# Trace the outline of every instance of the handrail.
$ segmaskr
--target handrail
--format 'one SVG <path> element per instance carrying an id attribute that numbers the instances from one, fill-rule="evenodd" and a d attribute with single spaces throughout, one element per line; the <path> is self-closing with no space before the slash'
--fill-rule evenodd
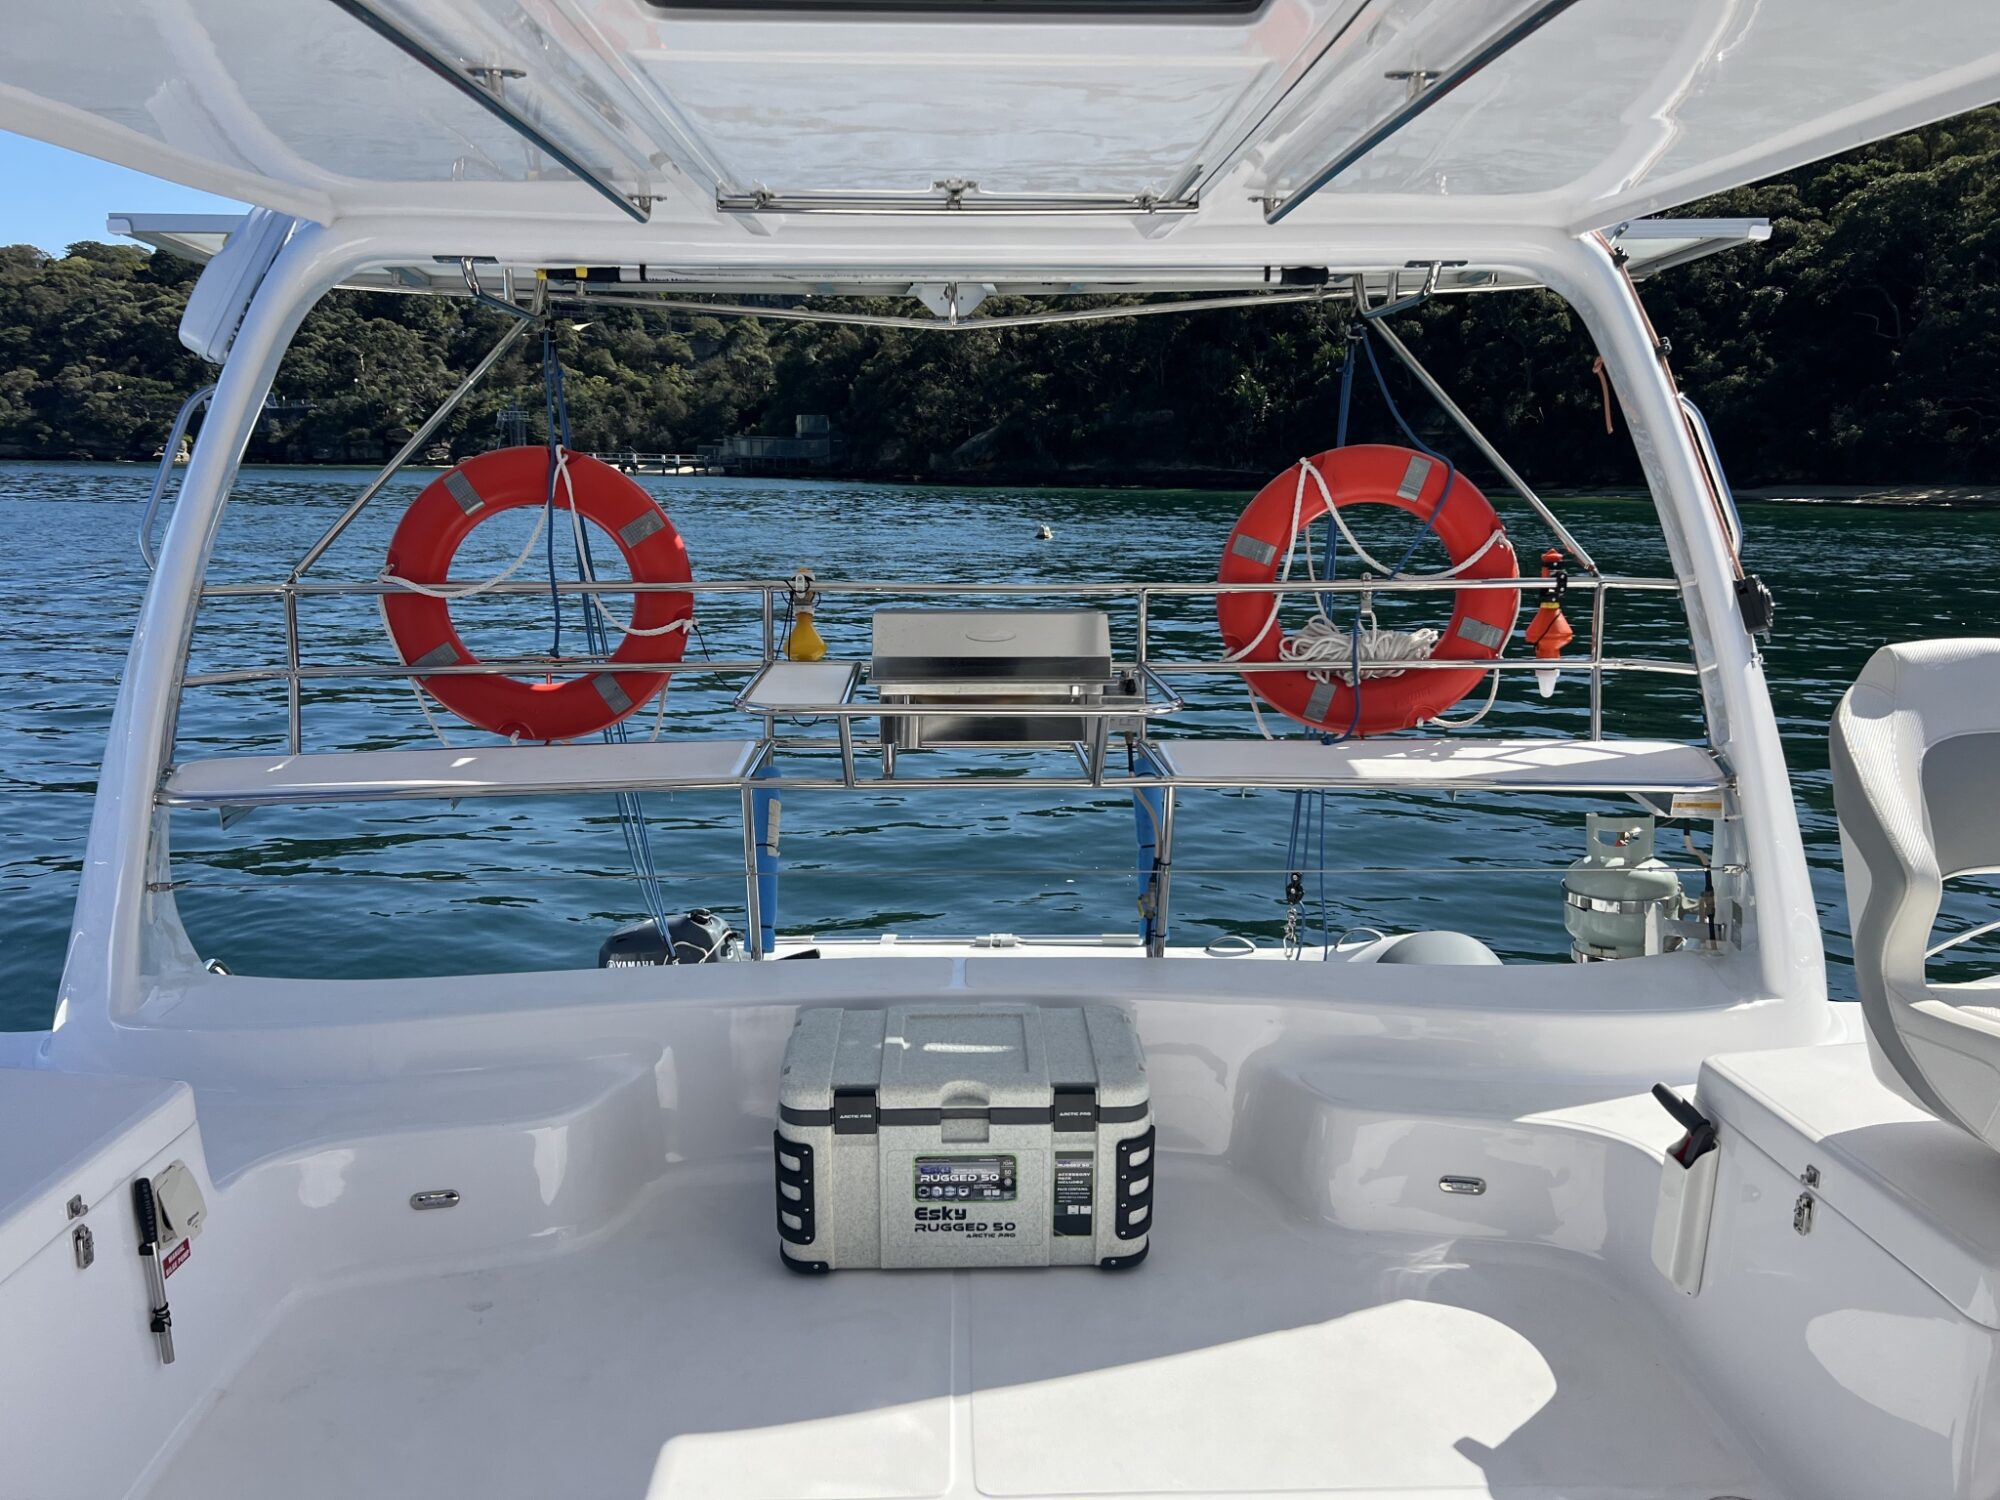
<path id="1" fill-rule="evenodd" d="M 1696 440 L 1697 452 L 1716 498 L 1721 501 L 1725 523 L 1728 529 L 1731 553 L 1740 556 L 1742 540 L 1742 523 L 1737 503 L 1722 466 L 1719 454 L 1704 415 L 1694 401 L 1684 393 L 1678 393 L 1679 404 Z"/>
<path id="2" fill-rule="evenodd" d="M 473 301 L 526 323 L 534 323 L 541 320 L 538 314 L 511 301 L 496 297 L 484 290 L 477 268 L 480 261 L 473 256 L 460 256 L 458 262 L 465 285 Z"/>
<path id="3" fill-rule="evenodd" d="M 1362 310 L 1361 314 L 1442 409 L 1514 490 L 1535 512 L 1580 567 L 1593 576 L 1599 571 L 1591 555 L 1462 409 L 1384 319 L 1394 308 Z"/>
<path id="4" fill-rule="evenodd" d="M 407 664 L 368 666 L 338 665 L 224 669 L 187 675 L 186 686 L 240 685 L 256 682 L 431 678 L 442 676 L 528 675 L 552 672 L 581 675 L 605 671 L 659 675 L 686 674 L 730 675 L 760 671 L 768 664 L 761 660 L 650 662 L 580 658 L 503 659 L 415 668 Z M 1042 706 L 955 698 L 946 710 L 933 701 L 920 705 L 881 703 L 786 707 L 778 710 L 754 709 L 784 717 L 895 717 L 936 713 L 1066 717 L 1139 717 L 1175 711 L 1165 706 L 1122 701 L 1096 710 L 1082 702 Z M 1314 670 L 1295 661 L 1235 661 L 1216 659 L 1181 662 L 1149 660 L 1144 668 L 1151 674 L 1229 676 Z M 1516 658 L 1400 661 L 1375 668 L 1382 671 L 1529 672 L 1549 670 L 1550 663 L 1533 657 Z M 1556 666 L 1562 671 L 1605 670 L 1680 676 L 1699 676 L 1700 669 L 1692 663 L 1650 658 L 1578 657 L 1561 659 Z M 1334 659 L 1317 668 L 1345 677 L 1348 664 Z"/>
<path id="5" fill-rule="evenodd" d="M 446 419 L 504 355 L 525 335 L 532 323 L 524 318 L 508 325 L 494 345 L 354 499 L 307 550 L 279 591 L 286 591 L 309 571 L 362 511 L 414 455 L 419 453 Z"/>
<path id="6" fill-rule="evenodd" d="M 1158 661 L 1148 651 L 1155 599 L 1234 595 L 1455 593 L 1460 590 L 1541 590 L 1547 580 L 1536 578 L 1462 579 L 1431 575 L 1347 580 L 1289 579 L 1264 583 L 1103 581 L 990 583 L 822 580 L 821 593 L 849 597 L 1090 598 L 1131 603 L 1136 629 L 1132 662 L 1113 664 L 1117 673 L 1139 673 L 1147 686 L 1143 696 L 1088 703 L 1071 700 L 1035 704 L 953 700 L 952 713 L 1083 722 L 1092 726 L 1085 784 L 1101 787 L 1105 730 L 1133 724 L 1142 740 L 1149 722 L 1185 709 L 1185 701 L 1166 679 L 1193 676 L 1247 678 L 1253 674 L 1318 671 L 1345 678 L 1350 665 L 1336 660 L 1304 668 L 1292 660 L 1240 661 L 1229 656 Z M 754 596 L 763 624 L 762 646 L 742 658 L 650 662 L 592 657 L 519 656 L 430 667 L 418 672 L 401 661 L 305 665 L 301 658 L 298 614 L 301 597 L 379 597 L 404 591 L 393 579 L 306 581 L 295 576 L 283 582 L 205 585 L 201 598 L 275 598 L 284 612 L 284 665 L 231 667 L 185 675 L 181 688 L 283 683 L 287 694 L 288 747 L 296 754 L 303 746 L 302 685 L 308 682 L 405 681 L 446 676 L 580 675 L 608 671 L 680 676 L 756 676 L 778 660 L 774 612 L 789 580 L 763 578 L 647 583 L 622 578 L 557 582 L 558 594 L 668 593 Z M 1679 580 L 1583 573 L 1569 584 L 1592 595 L 1588 653 L 1562 660 L 1560 670 L 1582 673 L 1589 683 L 1589 737 L 1602 737 L 1602 681 L 1607 671 L 1687 677 L 1700 673 L 1689 661 L 1604 655 L 1604 602 L 1611 591 L 1680 592 Z M 863 719 L 886 723 L 937 715 L 945 710 L 927 699 L 902 703 L 873 701 L 786 705 L 782 717 L 826 720 L 837 727 L 845 785 L 854 785 L 852 724 Z M 1474 671 L 1494 674 L 1548 671 L 1548 664 L 1533 657 L 1397 662 L 1395 672 Z M 544 581 L 508 580 L 485 591 L 498 595 L 537 596 L 550 588 Z M 336 534 L 379 482 L 330 529 Z M 326 548 L 317 546 L 301 567 Z"/>
<path id="7" fill-rule="evenodd" d="M 191 394 L 179 409 L 162 453 L 161 462 L 139 524 L 138 533 L 139 550 L 150 572 L 156 569 L 156 558 L 151 539 L 153 524 L 189 422 L 195 411 L 210 402 L 218 386 L 210 384 Z"/>
<path id="8" fill-rule="evenodd" d="M 1311 580 L 1302 577 L 1272 582 L 963 582 L 815 580 L 814 589 L 822 595 L 940 597 L 1203 597 L 1225 594 L 1353 593 L 1369 594 L 1546 589 L 1549 580 L 1541 577 L 1467 578 L 1400 576 L 1392 578 Z M 553 588 L 563 594 L 605 593 L 784 594 L 786 579 L 734 579 L 644 582 L 623 578 L 558 582 Z M 283 583 L 223 583 L 204 586 L 203 599 L 271 597 L 403 594 L 411 591 L 392 581 L 366 580 Z M 1644 592 L 1683 592 L 1684 585 L 1677 579 L 1591 574 L 1571 577 L 1568 586 L 1573 592 L 1612 588 Z M 483 596 L 548 594 L 552 586 L 545 580 L 509 580 L 482 588 Z"/>

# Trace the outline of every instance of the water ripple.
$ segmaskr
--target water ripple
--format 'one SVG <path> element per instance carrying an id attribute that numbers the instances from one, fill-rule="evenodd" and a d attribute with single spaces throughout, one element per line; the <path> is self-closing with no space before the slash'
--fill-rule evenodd
<path id="1" fill-rule="evenodd" d="M 210 814 L 173 819 L 179 904 L 199 949 L 241 970 L 350 976 L 563 967 L 589 963 L 607 926 L 637 913 L 618 833 L 601 800 L 575 796 L 528 804 L 265 810 L 224 832 Z M 0 648 L 9 707 L 0 724 L 0 1027 L 47 1024 L 90 813 L 89 795 L 144 578 L 131 531 L 151 477 L 141 466 L 0 464 L 0 586 L 13 626 Z M 1187 492 L 974 490 L 680 477 L 651 480 L 705 577 L 781 575 L 807 563 L 828 578 L 1083 581 L 1117 576 L 1154 581 L 1207 578 L 1244 496 Z M 1099 793 L 1034 792 L 995 785 L 949 794 L 906 791 L 787 796 L 783 922 L 789 930 L 835 932 L 1121 931 L 1134 924 L 1130 805 Z M 1824 736 L 1832 704 L 1878 643 L 1922 636 L 1989 633 L 2000 594 L 1996 514 L 1769 505 L 1746 507 L 1746 553 L 1782 606 L 1768 662 L 1838 994 L 1851 992 Z M 1331 926 L 1458 924 L 1513 957 L 1559 959 L 1565 950 L 1555 869 L 1580 852 L 1581 812 L 1620 804 L 1567 798 L 1396 796 L 1332 799 L 1326 823 L 1330 865 L 1326 896 Z M 1177 836 L 1176 935 L 1200 942 L 1227 931 L 1277 935 L 1291 800 L 1281 793 L 1185 796 Z M 245 470 L 215 546 L 217 581 L 279 576 L 368 477 L 361 471 Z M 674 903 L 740 910 L 740 833 L 732 794 L 651 796 L 651 836 Z M 430 736 L 406 685 L 390 682 L 312 686 L 305 715 L 310 748 L 416 746 Z M 191 693 L 182 719 L 182 756 L 278 748 L 285 728 L 282 691 L 261 685 Z M 1665 552 L 1650 506 L 1629 500 L 1566 501 L 1565 518 L 1609 570 L 1657 574 Z M 281 616 L 268 599 L 205 608 L 193 650 L 199 668 L 275 661 Z M 1612 680 L 1606 722 L 1617 735 L 1699 736 L 1695 693 L 1685 681 Z M 361 661 L 382 649 L 373 603 L 311 599 L 303 605 L 310 662 Z M 402 504 L 432 476 L 402 476 L 325 559 L 325 577 L 372 577 Z M 1670 599 L 1636 595 L 1610 608 L 1613 652 L 1678 655 L 1685 636 Z M 1488 725 L 1498 731 L 1581 732 L 1588 720 L 1583 680 L 1570 677 L 1549 703 L 1514 685 Z M 738 682 L 677 678 L 667 711 L 674 732 L 740 735 L 750 726 L 727 707 Z M 1151 621 L 1154 654 L 1215 655 L 1212 604 L 1162 599 Z M 546 646 L 545 600 L 495 601 L 469 629 L 483 648 Z M 1204 678 L 1176 732 L 1251 733 L 1239 683 Z M 750 602 L 704 602 L 704 636 L 715 655 L 754 654 L 762 627 Z M 831 600 L 817 622 L 836 655 L 866 655 L 869 601 Z M 519 545 L 496 526 L 469 545 L 462 571 L 496 570 Z M 1024 757 L 995 771 L 1071 770 L 1067 757 Z M 1512 518 L 1525 554 L 1542 544 L 1531 518 Z M 1131 650 L 1129 618 L 1118 616 L 1117 645 Z"/>

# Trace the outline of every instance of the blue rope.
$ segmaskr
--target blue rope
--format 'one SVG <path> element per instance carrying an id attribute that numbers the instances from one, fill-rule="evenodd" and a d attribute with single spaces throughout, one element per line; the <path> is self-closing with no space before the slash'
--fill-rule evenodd
<path id="1" fill-rule="evenodd" d="M 1404 571 L 1426 538 L 1434 534 L 1436 522 L 1456 490 L 1456 466 L 1449 457 L 1425 443 L 1405 419 L 1389 387 L 1364 320 L 1351 335 L 1342 374 L 1335 446 L 1346 447 L 1351 413 L 1352 385 L 1357 343 L 1366 357 L 1377 388 L 1395 423 L 1409 445 L 1444 467 L 1446 477 L 1441 495 L 1387 576 L 1393 579 Z M 1354 694 L 1354 711 L 1347 729 L 1337 736 L 1321 736 L 1323 743 L 1339 743 L 1353 736 L 1358 728 L 1362 702 L 1359 645 L 1359 608 L 1350 627 L 1350 661 Z M 1324 575 L 1329 581 L 1336 575 L 1338 527 L 1329 524 Z M 1327 596 L 1321 595 L 1321 611 L 1325 614 Z"/>
<path id="2" fill-rule="evenodd" d="M 568 422 L 559 361 L 556 357 L 551 329 L 545 326 L 542 336 L 542 354 L 546 426 L 548 434 L 548 469 L 544 519 L 546 559 L 553 621 L 550 656 L 558 659 L 561 654 L 562 618 L 561 598 L 557 584 L 554 512 L 560 449 L 568 446 Z"/>
<path id="3" fill-rule="evenodd" d="M 1327 818 L 1328 792 L 1301 792 L 1294 793 L 1294 805 L 1286 855 L 1286 871 L 1303 874 L 1309 869 L 1315 872 L 1323 957 L 1331 949 L 1330 909 L 1327 891 Z M 1314 799 L 1309 811 L 1308 798 Z"/>
<path id="4" fill-rule="evenodd" d="M 1403 416 L 1386 379 L 1364 320 L 1351 330 L 1341 375 L 1336 427 L 1336 448 L 1346 447 L 1350 428 L 1357 344 L 1365 354 L 1377 388 L 1398 429 L 1410 446 L 1444 467 L 1446 476 L 1441 495 L 1387 576 L 1394 579 L 1403 572 L 1427 537 L 1434 535 L 1437 519 L 1456 490 L 1456 467 L 1450 458 L 1424 442 Z M 1326 793 L 1295 792 L 1292 832 L 1287 854 L 1287 870 L 1298 869 L 1297 855 L 1307 795 L 1318 797 L 1318 892 L 1324 953 L 1331 946 L 1325 876 Z M 1359 644 L 1360 612 L 1358 606 L 1350 627 L 1350 665 L 1354 705 L 1348 728 L 1337 735 L 1320 734 L 1323 744 L 1340 744 L 1357 734 L 1362 707 L 1362 683 Z M 1339 528 L 1329 523 L 1322 576 L 1330 582 L 1337 572 Z M 1317 595 L 1322 616 L 1329 616 L 1331 595 Z"/>
<path id="5" fill-rule="evenodd" d="M 549 476 L 545 515 L 548 537 L 548 562 L 555 627 L 551 655 L 559 655 L 561 625 L 560 594 L 556 587 L 555 538 L 555 495 L 560 455 L 571 447 L 571 432 L 562 367 L 549 329 L 543 331 L 544 394 L 549 436 Z M 626 792 L 615 797 L 620 828 L 648 916 L 665 932 L 667 916 L 660 874 L 651 848 L 642 800 L 638 794 Z M 601 611 L 586 598 L 583 609 L 583 627 L 587 652 L 597 659 L 608 659 L 612 647 Z M 579 578 L 597 576 L 587 528 L 571 523 Z M 605 743 L 631 743 L 628 722 L 622 719 L 601 732 Z"/>
<path id="6" fill-rule="evenodd" d="M 1437 503 L 1389 574 L 1392 579 L 1401 574 L 1425 539 L 1434 533 L 1436 520 L 1455 491 L 1456 468 L 1448 457 L 1423 442 L 1404 418 L 1390 390 L 1364 323 L 1361 342 L 1382 397 L 1396 424 L 1409 444 L 1423 454 L 1445 467 L 1446 477 L 1444 488 Z"/>

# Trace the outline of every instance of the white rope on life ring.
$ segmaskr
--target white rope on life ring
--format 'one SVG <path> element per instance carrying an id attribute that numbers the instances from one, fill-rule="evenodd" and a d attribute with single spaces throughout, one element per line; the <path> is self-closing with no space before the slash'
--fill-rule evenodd
<path id="1" fill-rule="evenodd" d="M 1357 636 L 1332 621 L 1318 602 L 1314 614 L 1297 633 L 1286 635 L 1279 644 L 1280 659 L 1303 664 L 1342 661 L 1347 669 L 1339 674 L 1352 686 L 1355 680 L 1354 658 L 1358 655 L 1362 679 L 1391 678 L 1406 675 L 1391 663 L 1428 660 L 1443 632 L 1427 626 L 1405 632 L 1377 627 L 1372 612 L 1364 602 L 1364 617 Z M 1300 458 L 1291 523 L 1292 541 L 1279 574 L 1280 581 L 1288 581 L 1303 530 L 1300 524 L 1308 475 L 1317 487 L 1328 518 L 1364 566 L 1386 577 L 1397 575 L 1367 551 L 1348 526 L 1321 472 L 1307 457 Z M 1459 562 L 1440 572 L 1402 576 L 1449 579 L 1475 566 L 1505 535 L 1497 527 L 1478 548 Z M 1237 651 L 1224 656 L 1225 664 L 1241 661 L 1254 651 L 1277 623 L 1283 595 L 1274 592 L 1270 612 L 1256 635 Z M 1490 672 L 1489 696 L 1484 706 L 1469 718 L 1453 721 L 1439 717 L 1426 721 L 1448 728 L 1467 728 L 1481 721 L 1496 703 L 1500 673 Z M 1265 739 L 1271 738 L 1253 691 L 1250 696 L 1253 718 Z M 1335 674 L 1326 666 L 1314 666 L 1308 673 L 1316 681 L 1327 681 Z M 1317 582 L 1310 547 L 1305 560 L 1308 582 Z"/>

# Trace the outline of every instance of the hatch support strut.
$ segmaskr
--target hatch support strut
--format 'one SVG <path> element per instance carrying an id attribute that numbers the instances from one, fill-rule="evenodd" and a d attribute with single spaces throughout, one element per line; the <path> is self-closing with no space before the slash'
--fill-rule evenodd
<path id="1" fill-rule="evenodd" d="M 425 42 L 379 12 L 369 0 L 331 0 L 335 5 L 392 44 L 406 55 L 453 86 L 637 222 L 650 222 L 652 202 L 651 195 L 629 196 L 551 138 L 506 100 L 499 85 L 506 76 L 520 76 L 512 70 L 498 67 L 466 68 L 454 63 Z"/>
<path id="2" fill-rule="evenodd" d="M 1401 76 L 1410 86 L 1404 103 L 1366 131 L 1296 190 L 1281 198 L 1266 200 L 1265 223 L 1274 226 L 1332 181 L 1485 68 L 1574 4 L 1576 0 L 1544 0 L 1440 74 L 1431 75 L 1414 71 Z"/>

